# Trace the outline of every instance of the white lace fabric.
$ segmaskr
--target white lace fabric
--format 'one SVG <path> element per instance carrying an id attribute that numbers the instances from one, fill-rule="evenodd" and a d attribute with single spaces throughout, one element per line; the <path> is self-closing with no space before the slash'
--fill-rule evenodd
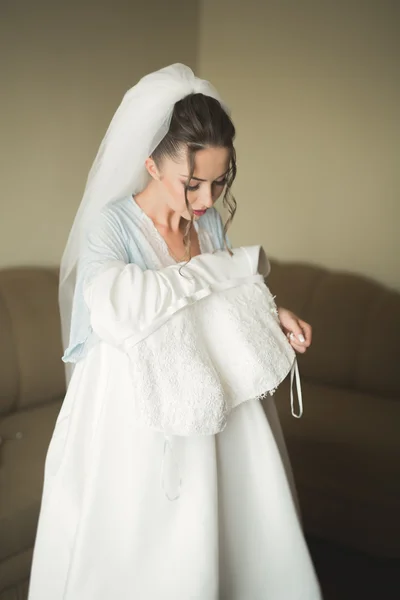
<path id="1" fill-rule="evenodd" d="M 89 286 L 87 300 L 91 310 L 92 325 L 100 337 L 119 347 L 129 355 L 138 423 L 169 435 L 212 435 L 224 430 L 230 411 L 243 402 L 273 393 L 291 370 L 296 379 L 300 405 L 301 394 L 295 353 L 281 329 L 273 296 L 264 282 L 263 274 L 258 273 L 260 257 L 264 256 L 261 247 L 238 248 L 232 257 L 225 251 L 197 256 L 187 265 L 172 265 L 158 271 L 141 271 L 133 265 L 112 265 Z"/>
<path id="2" fill-rule="evenodd" d="M 290 371 L 294 360 L 294 353 L 275 318 L 271 297 L 263 283 L 251 281 L 223 291 L 212 291 L 205 297 L 188 304 L 145 338 L 129 347 L 129 340 L 126 346 L 131 363 L 131 373 L 134 385 L 138 418 L 144 425 L 171 435 L 215 434 L 224 429 L 230 411 L 243 402 L 268 393 L 273 394 L 277 387 Z"/>

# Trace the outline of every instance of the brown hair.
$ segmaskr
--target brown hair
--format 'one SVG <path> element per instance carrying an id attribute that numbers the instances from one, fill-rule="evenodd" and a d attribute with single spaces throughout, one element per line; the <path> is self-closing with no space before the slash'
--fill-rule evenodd
<path id="1" fill-rule="evenodd" d="M 235 128 L 230 118 L 218 100 L 200 93 L 188 95 L 175 104 L 168 133 L 152 153 L 152 157 L 158 168 L 165 157 L 176 159 L 186 147 L 188 152 L 189 176 L 185 186 L 185 195 L 186 205 L 190 214 L 192 214 L 187 195 L 188 188 L 195 169 L 195 156 L 197 151 L 211 147 L 217 147 L 228 148 L 230 152 L 230 165 L 227 177 L 227 181 L 223 198 L 223 203 L 229 212 L 229 217 L 224 226 L 225 244 L 227 231 L 233 219 L 236 209 L 236 201 L 231 192 L 231 187 L 236 175 L 236 155 L 233 143 L 235 136 Z M 190 236 L 193 225 L 193 216 L 184 234 L 184 243 L 190 255 Z"/>

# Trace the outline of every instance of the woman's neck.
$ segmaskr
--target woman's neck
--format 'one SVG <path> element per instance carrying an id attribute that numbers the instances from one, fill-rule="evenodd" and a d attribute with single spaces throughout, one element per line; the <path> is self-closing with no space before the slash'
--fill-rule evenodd
<path id="1" fill-rule="evenodd" d="M 158 228 L 168 232 L 175 233 L 181 230 L 183 220 L 181 215 L 171 210 L 166 201 L 163 197 L 165 193 L 157 186 L 156 182 L 150 182 L 146 188 L 141 192 L 135 195 L 134 200 L 143 211 L 153 222 Z"/>

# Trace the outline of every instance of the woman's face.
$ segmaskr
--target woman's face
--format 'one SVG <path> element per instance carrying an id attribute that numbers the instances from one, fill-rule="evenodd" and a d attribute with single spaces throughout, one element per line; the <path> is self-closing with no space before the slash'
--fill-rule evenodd
<path id="1" fill-rule="evenodd" d="M 230 152 L 228 148 L 214 147 L 197 151 L 195 155 L 195 169 L 187 191 L 188 200 L 195 217 L 199 217 L 217 201 L 224 189 L 230 165 Z M 185 188 L 189 174 L 188 158 L 184 155 L 180 158 L 173 159 L 165 158 L 160 166 L 159 172 L 159 183 L 166 192 L 166 200 L 169 208 L 189 221 L 191 217 L 187 209 L 185 199 Z"/>

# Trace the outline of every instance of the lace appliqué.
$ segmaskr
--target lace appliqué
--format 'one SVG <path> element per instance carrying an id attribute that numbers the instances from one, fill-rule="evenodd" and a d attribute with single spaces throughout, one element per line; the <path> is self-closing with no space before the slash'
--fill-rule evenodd
<path id="1" fill-rule="evenodd" d="M 216 293 L 210 292 L 207 297 L 186 306 L 173 315 L 155 331 L 128 349 L 135 392 L 135 403 L 140 421 L 145 425 L 169 435 L 208 435 L 217 433 L 225 427 L 230 410 L 243 402 L 272 393 L 290 371 L 295 358 L 294 352 L 282 330 L 274 308 L 273 299 L 266 285 L 248 283 Z"/>
<path id="2" fill-rule="evenodd" d="M 279 314 L 277 306 L 275 302 L 276 297 L 271 294 L 269 299 L 269 303 L 270 307 L 269 309 L 271 314 L 275 316 L 279 324 Z M 265 392 L 258 397 L 259 400 L 264 400 L 272 396 L 277 392 L 278 386 L 276 386 L 276 387 L 270 390 Z"/>

